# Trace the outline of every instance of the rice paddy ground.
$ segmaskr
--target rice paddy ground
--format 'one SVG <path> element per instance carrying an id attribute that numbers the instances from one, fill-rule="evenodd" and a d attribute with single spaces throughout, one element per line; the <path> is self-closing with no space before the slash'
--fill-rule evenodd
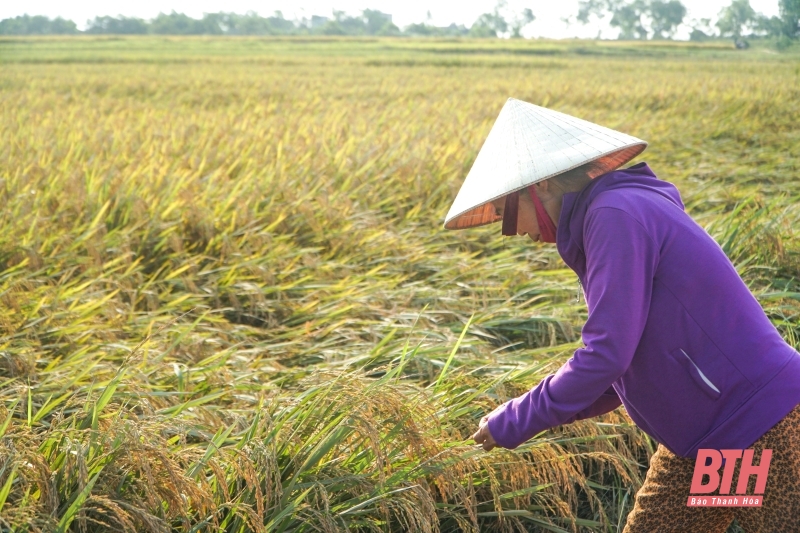
<path id="1" fill-rule="evenodd" d="M 0 513 L 0 531 L 24 532 L 593 531 L 620 532 L 655 446 L 621 410 L 542 433 L 515 451 L 478 449 L 468 440 L 482 415 L 551 374 L 578 346 L 586 311 L 576 280 L 552 247 L 501 236 L 497 225 L 459 233 L 442 230 L 443 218 L 499 110 L 509 96 L 563 111 L 646 139 L 651 144 L 642 156 L 660 177 L 678 185 L 689 212 L 722 246 L 788 343 L 800 348 L 800 187 L 800 53 L 759 47 L 737 52 L 728 44 L 357 39 L 169 38 L 70 38 L 0 39 Z"/>

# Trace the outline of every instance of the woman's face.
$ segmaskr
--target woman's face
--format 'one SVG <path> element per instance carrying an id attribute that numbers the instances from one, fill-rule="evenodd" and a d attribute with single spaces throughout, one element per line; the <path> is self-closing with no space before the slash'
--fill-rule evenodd
<path id="1" fill-rule="evenodd" d="M 521 236 L 527 235 L 532 241 L 540 241 L 540 232 L 536 216 L 535 206 L 527 190 L 522 188 L 519 195 L 519 202 L 517 226 L 517 233 Z M 505 197 L 501 197 L 491 202 L 494 206 L 498 214 L 502 216 L 505 204 Z"/>

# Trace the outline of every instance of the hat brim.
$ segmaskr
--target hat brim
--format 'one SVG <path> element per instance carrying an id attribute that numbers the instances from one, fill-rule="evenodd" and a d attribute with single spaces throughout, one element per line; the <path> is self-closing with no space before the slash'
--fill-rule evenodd
<path id="1" fill-rule="evenodd" d="M 599 156 L 592 160 L 584 161 L 574 166 L 545 177 L 533 180 L 529 183 L 491 199 L 478 206 L 456 215 L 445 222 L 444 227 L 451 230 L 464 229 L 486 225 L 503 220 L 501 216 L 497 215 L 496 209 L 491 202 L 506 195 L 538 182 L 551 178 L 588 163 L 593 163 L 589 176 L 593 179 L 608 172 L 615 170 L 633 159 L 643 152 L 647 146 L 646 142 L 642 141 Z"/>

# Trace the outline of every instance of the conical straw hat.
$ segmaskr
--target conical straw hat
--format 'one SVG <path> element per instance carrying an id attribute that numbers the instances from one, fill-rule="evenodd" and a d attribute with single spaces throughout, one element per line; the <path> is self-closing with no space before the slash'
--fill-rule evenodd
<path id="1" fill-rule="evenodd" d="M 461 229 L 483 225 L 501 220 L 490 201 L 590 162 L 594 162 L 592 178 L 620 167 L 642 152 L 648 144 L 643 140 L 558 112 L 515 99 L 509 98 L 500 113 L 465 180 L 445 219 L 445 229 Z"/>

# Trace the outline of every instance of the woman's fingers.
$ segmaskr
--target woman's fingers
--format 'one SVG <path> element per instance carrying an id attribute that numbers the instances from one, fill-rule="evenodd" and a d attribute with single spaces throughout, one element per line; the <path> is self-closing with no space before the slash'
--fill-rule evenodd
<path id="1" fill-rule="evenodd" d="M 482 430 L 483 430 L 483 426 L 478 427 L 480 428 L 470 437 L 475 441 L 476 444 L 482 444 L 485 439 L 485 437 Z"/>
<path id="2" fill-rule="evenodd" d="M 484 432 L 483 449 L 488 452 L 489 451 L 496 447 L 496 443 L 489 430 L 488 425 L 484 425 L 481 430 Z"/>
<path id="3" fill-rule="evenodd" d="M 488 424 L 482 419 L 478 430 L 472 435 L 472 439 L 478 444 L 482 446 L 485 451 L 489 451 L 496 447 L 497 445 L 488 428 Z"/>

